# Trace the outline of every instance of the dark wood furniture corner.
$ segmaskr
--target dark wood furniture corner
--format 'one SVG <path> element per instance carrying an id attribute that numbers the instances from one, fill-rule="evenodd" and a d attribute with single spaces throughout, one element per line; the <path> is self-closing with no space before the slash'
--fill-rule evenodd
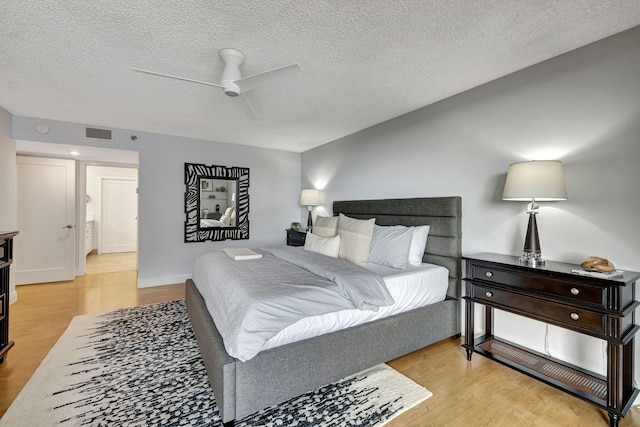
<path id="1" fill-rule="evenodd" d="M 609 413 L 610 427 L 617 427 L 620 419 L 626 414 L 639 392 L 634 386 L 634 337 L 639 328 L 635 323 L 634 312 L 639 303 L 635 299 L 634 283 L 640 278 L 640 273 L 628 271 L 621 278 L 607 279 L 578 275 L 570 271 L 581 267 L 573 264 L 546 261 L 546 266 L 536 268 L 520 265 L 518 257 L 486 253 L 464 258 L 466 262 L 465 295 L 466 316 L 464 348 L 470 361 L 473 351 L 510 367 L 602 408 Z M 493 321 L 493 309 L 499 309 L 604 340 L 607 344 L 607 375 L 603 376 L 500 339 L 494 336 Z M 485 335 L 474 340 L 474 303 L 485 305 Z"/>
<path id="2" fill-rule="evenodd" d="M 0 231 L 0 363 L 3 363 L 8 352 L 13 347 L 14 342 L 9 340 L 9 282 L 10 278 L 9 271 L 12 262 L 13 246 L 13 237 L 19 233 L 15 231 L 11 232 L 4 232 Z"/>
<path id="3" fill-rule="evenodd" d="M 301 231 L 297 231 L 289 229 L 287 229 L 287 239 L 286 241 L 287 245 L 292 246 L 304 246 L 306 237 L 306 233 Z"/>

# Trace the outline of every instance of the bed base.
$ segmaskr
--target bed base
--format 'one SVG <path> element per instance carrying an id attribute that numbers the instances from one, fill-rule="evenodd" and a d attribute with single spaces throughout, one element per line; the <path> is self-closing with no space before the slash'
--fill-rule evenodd
<path id="1" fill-rule="evenodd" d="M 440 303 L 358 326 L 264 351 L 246 362 L 240 362 L 227 354 L 220 336 L 209 314 L 203 299 L 192 281 L 188 279 L 186 289 L 187 307 L 223 423 L 242 418 L 268 406 L 279 403 L 373 366 L 390 360 L 450 337 L 460 335 L 459 300 L 448 299 Z"/>

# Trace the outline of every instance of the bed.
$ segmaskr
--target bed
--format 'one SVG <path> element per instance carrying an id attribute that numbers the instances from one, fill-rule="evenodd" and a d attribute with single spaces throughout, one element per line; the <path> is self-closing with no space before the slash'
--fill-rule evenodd
<path id="1" fill-rule="evenodd" d="M 213 213 L 207 213 L 204 218 L 200 218 L 200 228 L 230 227 L 235 227 L 236 217 L 235 211 L 233 207 L 227 207 L 223 215 L 217 212 Z"/>
<path id="2" fill-rule="evenodd" d="M 203 299 L 192 280 L 186 280 L 186 304 L 223 423 L 233 426 L 233 422 L 268 406 L 276 404 L 380 363 L 388 361 L 447 338 L 460 335 L 461 259 L 461 197 L 456 197 L 422 198 L 351 201 L 336 201 L 333 205 L 334 215 L 342 214 L 359 219 L 375 218 L 378 225 L 404 225 L 408 226 L 431 225 L 423 262 L 445 266 L 450 271 L 445 301 L 367 323 L 265 350 L 245 362 L 229 356 Z"/>

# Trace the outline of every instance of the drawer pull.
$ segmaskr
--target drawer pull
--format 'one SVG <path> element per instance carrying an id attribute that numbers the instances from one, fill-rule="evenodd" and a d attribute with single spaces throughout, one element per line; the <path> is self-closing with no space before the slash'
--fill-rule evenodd
<path id="1" fill-rule="evenodd" d="M 489 271 L 485 272 L 486 277 L 490 277 L 489 278 L 493 276 L 493 272 Z"/>
<path id="2" fill-rule="evenodd" d="M 493 293 L 489 291 L 486 291 L 485 294 L 485 296 L 490 298 L 491 297 L 493 296 Z"/>
<path id="3" fill-rule="evenodd" d="M 570 291 L 572 295 L 577 295 L 581 292 L 580 291 L 579 289 L 574 287 L 573 289 L 572 287 Z"/>
<path id="4" fill-rule="evenodd" d="M 578 313 L 573 312 L 573 314 L 572 312 L 570 316 L 571 318 L 571 319 L 576 321 L 580 319 L 580 317 Z"/>

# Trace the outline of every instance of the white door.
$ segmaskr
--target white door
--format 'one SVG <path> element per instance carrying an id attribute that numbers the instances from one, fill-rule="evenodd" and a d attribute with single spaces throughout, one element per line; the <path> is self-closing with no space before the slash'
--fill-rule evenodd
<path id="1" fill-rule="evenodd" d="M 133 252 L 137 251 L 137 180 L 122 178 L 103 178 L 102 183 L 101 235 L 99 253 Z"/>
<path id="2" fill-rule="evenodd" d="M 23 157 L 17 156 L 17 166 L 18 202 L 17 206 L 19 235 L 15 239 L 15 270 L 16 284 L 26 284 L 73 280 L 75 275 L 75 161 L 71 160 Z"/>

